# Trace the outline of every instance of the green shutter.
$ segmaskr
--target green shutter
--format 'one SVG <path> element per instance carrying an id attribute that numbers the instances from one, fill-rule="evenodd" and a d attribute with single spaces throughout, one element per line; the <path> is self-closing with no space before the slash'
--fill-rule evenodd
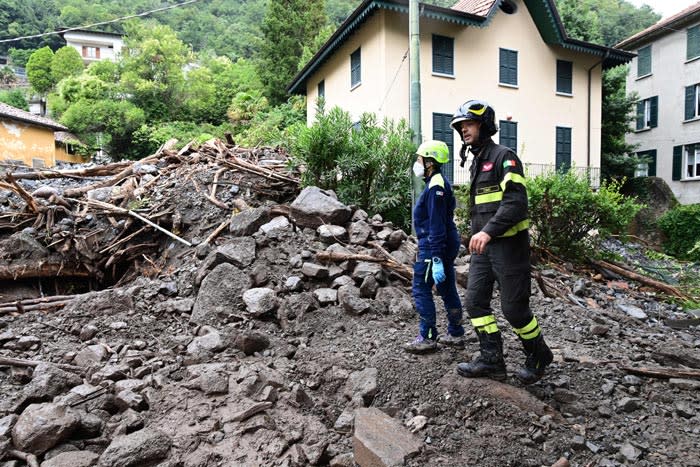
<path id="1" fill-rule="evenodd" d="M 645 127 L 644 116 L 644 101 L 639 101 L 637 102 L 636 125 L 636 130 L 640 130 L 644 128 Z"/>
<path id="2" fill-rule="evenodd" d="M 518 85 L 517 72 L 517 51 L 514 51 L 500 48 L 499 51 L 499 82 L 503 84 Z"/>
<path id="3" fill-rule="evenodd" d="M 676 181 L 681 180 L 682 168 L 682 152 L 683 146 L 675 146 L 673 149 L 672 175 L 672 180 Z"/>
<path id="4" fill-rule="evenodd" d="M 572 92 L 572 62 L 569 61 L 557 60 L 557 92 L 571 94 Z"/>
<path id="5" fill-rule="evenodd" d="M 657 152 L 655 149 L 653 150 L 648 151 L 647 155 L 648 161 L 648 176 L 656 176 L 656 164 Z"/>
<path id="6" fill-rule="evenodd" d="M 690 120 L 696 116 L 696 85 L 686 87 L 685 93 L 685 120 Z"/>
<path id="7" fill-rule="evenodd" d="M 658 96 L 653 96 L 655 97 L 650 98 L 650 122 L 649 127 L 653 128 L 657 127 L 658 123 Z"/>
<path id="8" fill-rule="evenodd" d="M 638 77 L 645 76 L 651 73 L 651 46 L 647 46 L 638 50 L 638 62 L 637 64 L 638 68 L 637 75 Z"/>
<path id="9" fill-rule="evenodd" d="M 697 26 L 692 27 L 687 30 L 687 59 L 689 60 L 700 56 L 700 25 L 695 25 Z"/>
<path id="10" fill-rule="evenodd" d="M 433 72 L 447 74 L 451 75 L 454 74 L 454 68 L 453 64 L 454 60 L 454 39 L 449 37 L 434 35 L 432 37 L 432 49 L 433 55 L 432 60 Z"/>
<path id="11" fill-rule="evenodd" d="M 351 87 L 355 86 L 361 82 L 361 49 L 359 48 L 351 54 Z"/>

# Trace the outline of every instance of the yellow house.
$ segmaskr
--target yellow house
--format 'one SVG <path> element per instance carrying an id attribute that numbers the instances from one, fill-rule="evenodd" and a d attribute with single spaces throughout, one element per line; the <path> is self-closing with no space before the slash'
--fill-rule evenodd
<path id="1" fill-rule="evenodd" d="M 495 109 L 500 131 L 493 139 L 516 150 L 532 175 L 558 167 L 590 168 L 595 184 L 600 171 L 601 111 L 601 70 L 629 62 L 635 54 L 568 38 L 552 0 L 461 0 L 450 9 L 420 3 L 421 138 L 444 140 L 458 158 L 461 140 L 448 123 L 460 104 L 470 99 L 486 99 Z M 290 93 L 307 95 L 307 124 L 314 122 L 318 97 L 323 96 L 326 108 L 340 106 L 357 119 L 364 112 L 373 112 L 380 118 L 409 118 L 409 38 L 408 3 L 404 0 L 364 0 L 296 76 L 288 87 Z M 444 172 L 457 184 L 468 182 L 468 163 L 463 169 L 451 162 Z"/>
<path id="2" fill-rule="evenodd" d="M 52 167 L 58 162 L 83 162 L 83 158 L 75 153 L 75 145 L 80 143 L 76 137 L 67 132 L 68 128 L 48 118 L 38 116 L 0 102 L 0 160 L 8 161 L 33 167 Z"/>

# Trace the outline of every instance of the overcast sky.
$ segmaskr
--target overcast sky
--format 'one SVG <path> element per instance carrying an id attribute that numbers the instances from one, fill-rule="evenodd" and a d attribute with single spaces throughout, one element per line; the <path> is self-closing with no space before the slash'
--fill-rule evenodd
<path id="1" fill-rule="evenodd" d="M 638 7 L 644 4 L 648 5 L 656 12 L 662 15 L 663 18 L 669 17 L 698 2 L 694 0 L 627 0 L 631 3 Z"/>

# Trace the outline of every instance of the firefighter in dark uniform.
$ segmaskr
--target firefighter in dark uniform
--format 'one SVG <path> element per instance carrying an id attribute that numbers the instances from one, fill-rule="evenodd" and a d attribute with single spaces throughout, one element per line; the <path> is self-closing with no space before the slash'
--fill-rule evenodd
<path id="1" fill-rule="evenodd" d="M 454 213 L 456 202 L 451 185 L 443 176 L 440 171 L 441 166 L 449 161 L 449 149 L 443 141 L 430 140 L 420 145 L 417 151 L 418 158 L 413 167 L 414 174 L 424 179 L 426 185 L 417 202 L 413 212 L 414 225 L 418 242 L 418 254 L 414 269 L 413 286 L 412 291 L 417 312 L 420 316 L 419 333 L 414 341 L 405 345 L 405 350 L 412 353 L 423 353 L 437 349 L 437 342 L 459 348 L 464 348 L 464 329 L 462 325 L 462 305 L 456 289 L 456 279 L 454 265 L 460 246 L 460 236 L 454 222 Z M 439 336 L 436 324 L 436 311 L 432 290 L 434 284 L 443 300 L 448 318 L 447 333 Z"/>
<path id="2" fill-rule="evenodd" d="M 471 236 L 468 249 L 471 254 L 466 303 L 467 311 L 480 343 L 480 356 L 471 362 L 458 364 L 457 372 L 464 377 L 487 377 L 498 380 L 506 379 L 506 368 L 503 356 L 503 342 L 491 305 L 494 282 L 498 281 L 503 313 L 522 343 L 526 357 L 525 366 L 514 374 L 523 384 L 533 384 L 544 375 L 545 367 L 552 362 L 553 356 L 544 339 L 539 324 L 529 308 L 530 280 L 528 200 L 522 163 L 511 149 L 493 142 L 491 138 L 497 131 L 494 109 L 485 102 L 473 100 L 462 105 L 452 118 L 451 125 L 461 136 L 463 143 L 461 154 L 463 167 L 467 146 L 474 156 L 470 169 L 470 198 Z"/>

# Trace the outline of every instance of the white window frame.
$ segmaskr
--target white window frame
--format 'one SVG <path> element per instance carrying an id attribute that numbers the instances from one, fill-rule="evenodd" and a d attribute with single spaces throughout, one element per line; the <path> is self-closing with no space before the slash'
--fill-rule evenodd
<path id="1" fill-rule="evenodd" d="M 693 145 L 685 145 L 683 153 L 684 154 L 683 161 L 683 168 L 684 180 L 696 180 L 700 179 L 700 142 Z M 691 158 L 692 156 L 692 174 L 689 174 L 689 170 L 691 163 Z M 691 156 L 690 150 L 691 147 L 695 150 Z"/>

